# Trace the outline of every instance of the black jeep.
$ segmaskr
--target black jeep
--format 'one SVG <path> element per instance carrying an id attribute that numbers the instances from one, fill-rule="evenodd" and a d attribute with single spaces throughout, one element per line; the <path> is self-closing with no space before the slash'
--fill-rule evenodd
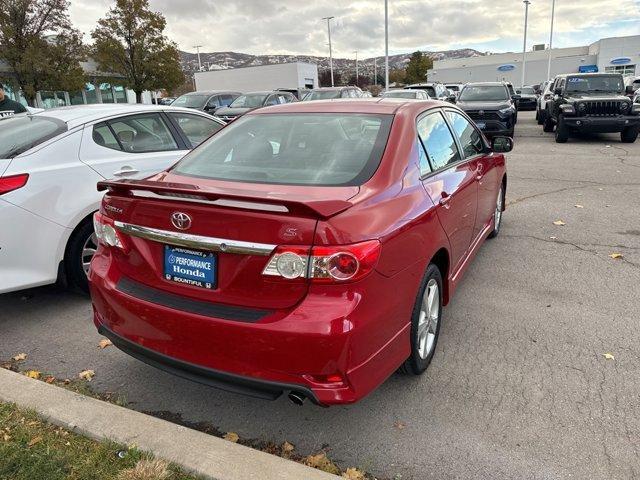
<path id="1" fill-rule="evenodd" d="M 557 76 L 551 89 L 553 95 L 547 102 L 543 128 L 545 132 L 551 132 L 555 129 L 555 140 L 559 143 L 565 143 L 571 134 L 580 132 L 593 133 L 606 133 L 621 132 L 622 142 L 633 143 L 637 138 L 640 126 L 640 105 L 634 105 L 625 94 L 625 89 L 622 74 L 594 73 L 590 74 L 566 74 Z"/>

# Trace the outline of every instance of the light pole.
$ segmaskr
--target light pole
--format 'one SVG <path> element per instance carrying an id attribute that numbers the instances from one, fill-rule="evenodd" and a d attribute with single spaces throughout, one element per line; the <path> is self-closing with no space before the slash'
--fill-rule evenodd
<path id="1" fill-rule="evenodd" d="M 388 30 L 388 0 L 385 0 L 385 91 L 389 91 L 389 51 Z"/>
<path id="2" fill-rule="evenodd" d="M 377 86 L 377 57 L 374 57 L 374 85 Z"/>
<path id="3" fill-rule="evenodd" d="M 332 62 L 332 51 L 331 34 L 330 21 L 336 17 L 332 16 L 329 16 L 327 17 L 323 17 L 322 19 L 327 21 L 328 36 L 329 46 L 329 59 L 330 65 L 331 83 L 332 88 L 334 85 L 333 60 Z"/>
<path id="4" fill-rule="evenodd" d="M 358 64 L 358 50 L 354 51 L 355 55 L 355 60 L 356 78 L 356 86 L 358 86 L 359 73 Z"/>
<path id="5" fill-rule="evenodd" d="M 200 54 L 200 50 L 199 50 L 202 45 L 197 45 L 193 47 L 196 48 L 197 52 L 198 66 L 199 66 L 198 70 L 201 71 L 202 71 L 202 67 Z"/>
<path id="6" fill-rule="evenodd" d="M 528 11 L 530 0 L 522 0 L 525 5 L 525 12 L 524 35 L 523 49 L 522 62 L 522 76 L 521 87 L 525 86 L 525 78 L 526 56 L 527 34 L 528 15 Z"/>
<path id="7" fill-rule="evenodd" d="M 551 69 L 552 51 L 551 53 L 552 48 L 553 34 L 554 23 L 555 5 L 555 0 L 552 0 L 551 25 L 550 28 L 549 53 L 548 51 L 548 67 L 547 80 L 550 80 L 551 76 Z"/>

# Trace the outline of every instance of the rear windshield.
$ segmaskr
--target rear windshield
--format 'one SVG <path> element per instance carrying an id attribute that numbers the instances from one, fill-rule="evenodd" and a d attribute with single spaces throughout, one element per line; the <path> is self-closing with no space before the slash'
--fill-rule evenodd
<path id="1" fill-rule="evenodd" d="M 242 95 L 236 98 L 229 106 L 231 108 L 254 108 L 261 107 L 265 100 L 268 95 L 266 94 L 249 94 L 245 95 Z"/>
<path id="2" fill-rule="evenodd" d="M 173 172 L 182 175 L 231 181 L 294 185 L 339 186 L 344 185 L 360 185 L 371 177 L 379 165 L 387 140 L 392 120 L 392 115 L 345 114 L 266 114 L 246 116 L 235 121 L 195 149 L 173 168 Z"/>
<path id="3" fill-rule="evenodd" d="M 24 116 L 17 116 L 0 120 L 0 158 L 12 158 L 66 131 L 67 127 L 66 123 L 54 118 L 38 115 L 34 116 L 26 115 Z"/>
<path id="4" fill-rule="evenodd" d="M 341 90 L 315 90 L 310 92 L 304 97 L 303 101 L 317 100 L 334 99 L 341 98 Z"/>
<path id="5" fill-rule="evenodd" d="M 208 95 L 202 95 L 186 94 L 179 97 L 171 103 L 172 106 L 192 108 L 202 108 L 205 104 L 209 97 Z"/>
<path id="6" fill-rule="evenodd" d="M 397 98 L 416 99 L 417 97 L 417 92 L 414 90 L 404 90 L 400 91 L 393 91 L 385 92 L 382 97 L 389 98 Z"/>

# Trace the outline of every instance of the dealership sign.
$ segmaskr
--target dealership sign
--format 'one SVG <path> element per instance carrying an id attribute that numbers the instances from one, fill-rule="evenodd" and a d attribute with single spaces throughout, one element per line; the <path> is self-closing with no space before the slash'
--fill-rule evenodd
<path id="1" fill-rule="evenodd" d="M 631 58 L 627 57 L 618 57 L 611 59 L 610 63 L 614 65 L 623 65 L 631 63 Z"/>
<path id="2" fill-rule="evenodd" d="M 506 72 L 507 71 L 511 71 L 515 69 L 515 65 L 511 64 L 504 64 L 506 65 L 502 65 L 497 68 L 498 71 Z"/>

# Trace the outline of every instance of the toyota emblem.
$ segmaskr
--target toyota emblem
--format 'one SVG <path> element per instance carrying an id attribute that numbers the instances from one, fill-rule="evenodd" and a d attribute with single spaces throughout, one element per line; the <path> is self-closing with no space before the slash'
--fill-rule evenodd
<path id="1" fill-rule="evenodd" d="M 182 230 L 186 230 L 190 228 L 192 220 L 188 214 L 181 212 L 174 212 L 171 216 L 171 222 L 176 229 Z"/>

